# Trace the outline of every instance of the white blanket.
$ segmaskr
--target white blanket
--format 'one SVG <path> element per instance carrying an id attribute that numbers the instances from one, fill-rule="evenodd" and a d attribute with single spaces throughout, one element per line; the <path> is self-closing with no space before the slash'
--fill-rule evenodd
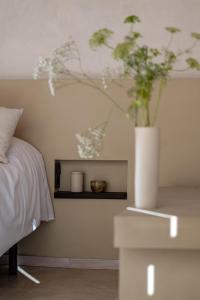
<path id="1" fill-rule="evenodd" d="M 43 161 L 41 154 L 32 146 L 24 141 L 13 137 L 11 146 L 8 152 L 8 164 L 0 164 L 0 256 L 6 252 L 11 246 L 35 230 L 39 225 L 41 221 L 48 221 L 54 219 L 54 215 Z"/>

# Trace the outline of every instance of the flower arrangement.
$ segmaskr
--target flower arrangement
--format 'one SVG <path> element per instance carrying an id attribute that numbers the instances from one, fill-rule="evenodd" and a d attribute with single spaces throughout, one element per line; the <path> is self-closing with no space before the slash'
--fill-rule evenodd
<path id="1" fill-rule="evenodd" d="M 110 42 L 114 33 L 110 29 L 104 28 L 94 32 L 89 41 L 91 49 L 95 50 L 100 47 L 104 46 L 110 51 L 113 59 L 120 65 L 116 75 L 108 67 L 102 76 L 102 86 L 100 86 L 83 70 L 81 58 L 79 50 L 76 44 L 72 39 L 68 41 L 54 51 L 50 57 L 46 58 L 40 57 L 38 64 L 34 70 L 34 78 L 37 79 L 47 72 L 50 92 L 54 96 L 57 89 L 74 84 L 83 84 L 98 91 L 104 96 L 132 122 L 136 126 L 148 127 L 149 126 L 155 126 L 156 119 L 158 114 L 160 102 L 164 87 L 173 71 L 179 72 L 191 69 L 200 71 L 200 64 L 197 59 L 192 56 L 192 51 L 200 40 L 200 33 L 192 32 L 191 35 L 192 43 L 190 47 L 180 50 L 172 50 L 172 44 L 175 35 L 181 32 L 180 28 L 172 27 L 166 27 L 165 29 L 169 34 L 169 40 L 166 46 L 159 48 L 153 48 L 141 43 L 142 37 L 140 32 L 134 30 L 135 24 L 140 22 L 139 16 L 131 15 L 124 20 L 124 23 L 129 25 L 129 32 L 120 42 L 113 46 Z M 81 158 L 91 158 L 98 157 L 101 152 L 106 128 L 112 113 L 112 109 L 107 120 L 94 129 L 90 128 L 84 133 L 76 135 L 78 142 L 78 153 Z M 108 86 L 112 83 L 123 89 L 121 79 L 130 79 L 131 85 L 126 92 L 128 97 L 130 97 L 130 106 L 125 110 L 112 96 L 107 90 Z M 153 110 L 151 107 L 153 90 L 157 88 L 157 94 L 156 105 Z M 80 71 L 79 73 L 72 71 L 71 66 L 72 61 L 78 63 Z M 177 65 L 180 60 L 184 60 L 186 67 L 183 69 L 176 69 Z M 67 84 L 63 79 L 68 79 Z"/>

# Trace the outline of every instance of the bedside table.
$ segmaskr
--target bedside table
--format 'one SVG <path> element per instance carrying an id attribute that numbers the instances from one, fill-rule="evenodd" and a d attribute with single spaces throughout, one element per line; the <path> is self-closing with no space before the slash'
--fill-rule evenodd
<path id="1" fill-rule="evenodd" d="M 120 248 L 120 286 L 119 288 L 120 300 L 143 300 L 151 298 L 157 300 L 200 300 L 200 188 L 160 188 L 159 195 L 158 208 L 151 210 L 162 213 L 177 216 L 178 220 L 177 237 L 171 238 L 169 232 L 169 219 L 128 211 L 126 211 L 115 217 L 114 224 L 114 241 L 115 247 Z"/>

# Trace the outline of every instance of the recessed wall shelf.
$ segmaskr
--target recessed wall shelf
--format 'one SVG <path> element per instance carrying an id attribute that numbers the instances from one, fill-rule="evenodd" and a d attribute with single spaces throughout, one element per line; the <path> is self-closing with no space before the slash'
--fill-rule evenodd
<path id="1" fill-rule="evenodd" d="M 113 199 L 126 200 L 127 198 L 127 193 L 125 192 L 105 192 L 101 193 L 87 192 L 83 192 L 79 193 L 67 191 L 56 191 L 54 194 L 54 198 L 71 199 Z"/>
<path id="2" fill-rule="evenodd" d="M 106 199 L 127 200 L 127 184 L 128 164 L 128 160 L 55 160 L 55 187 L 54 198 L 69 199 Z M 72 171 L 79 171 L 84 173 L 84 192 L 76 193 L 70 191 L 70 179 Z M 90 182 L 92 180 L 105 180 L 107 183 L 107 187 L 106 192 L 97 193 L 91 191 Z"/>

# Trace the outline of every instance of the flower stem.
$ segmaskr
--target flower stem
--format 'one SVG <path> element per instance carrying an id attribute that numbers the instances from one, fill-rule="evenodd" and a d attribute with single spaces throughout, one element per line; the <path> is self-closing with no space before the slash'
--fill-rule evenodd
<path id="1" fill-rule="evenodd" d="M 156 107 L 152 121 L 152 126 L 156 125 L 155 124 L 155 123 L 157 116 L 160 104 L 162 93 L 164 87 L 165 81 L 162 77 L 160 80 L 158 92 L 158 94 L 157 100 Z"/>
<path id="2" fill-rule="evenodd" d="M 97 90 L 98 91 L 101 93 L 111 101 L 113 105 L 115 105 L 117 109 L 119 109 L 122 113 L 126 113 L 126 111 L 117 103 L 115 99 L 108 94 L 97 85 L 95 81 L 90 78 L 84 71 L 82 67 L 81 59 L 79 55 L 79 58 L 80 68 L 83 75 L 89 82 L 83 80 L 71 72 L 67 68 L 67 74 L 71 74 L 70 75 L 77 83 L 85 85 Z"/>

